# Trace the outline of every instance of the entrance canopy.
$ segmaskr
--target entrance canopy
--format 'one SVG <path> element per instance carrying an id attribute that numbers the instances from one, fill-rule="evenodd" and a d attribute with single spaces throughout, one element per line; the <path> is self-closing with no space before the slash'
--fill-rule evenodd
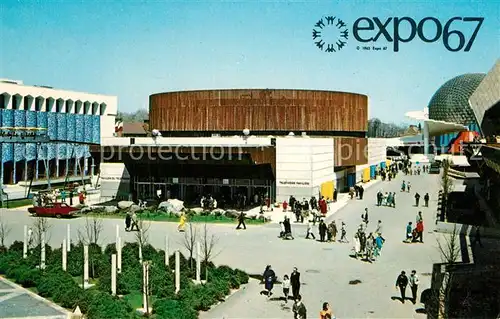
<path id="1" fill-rule="evenodd" d="M 454 133 L 468 130 L 468 127 L 460 124 L 442 121 L 432 120 L 428 119 L 424 121 L 424 130 L 427 129 L 428 131 L 429 137 L 436 136 L 438 136 L 450 133 Z"/>

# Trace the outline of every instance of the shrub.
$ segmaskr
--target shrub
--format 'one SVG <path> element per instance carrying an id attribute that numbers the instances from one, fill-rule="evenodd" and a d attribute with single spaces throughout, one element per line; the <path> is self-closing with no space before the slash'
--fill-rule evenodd
<path id="1" fill-rule="evenodd" d="M 197 319 L 198 315 L 197 311 L 192 308 L 187 304 L 176 300 L 162 299 L 158 299 L 153 306 L 153 310 L 155 314 L 156 314 L 158 318 L 167 319 Z"/>
<path id="2" fill-rule="evenodd" d="M 133 265 L 130 265 L 122 269 L 122 273 L 117 275 L 117 293 L 122 295 L 130 293 L 134 291 L 142 291 L 142 280 L 143 276 L 142 272 L 142 268 L 138 262 Z"/>
<path id="3" fill-rule="evenodd" d="M 6 275 L 14 280 L 19 284 L 27 288 L 36 286 L 38 282 L 39 282 L 41 278 L 41 274 L 39 269 L 32 268 L 21 260 L 18 264 L 11 263 L 10 265 L 11 267 L 6 271 Z"/>
<path id="4" fill-rule="evenodd" d="M 12 245 L 9 248 L 9 252 L 18 252 L 18 253 L 22 254 L 23 252 L 24 243 L 21 241 L 14 241 Z"/>
<path id="5" fill-rule="evenodd" d="M 150 268 L 150 289 L 152 294 L 159 298 L 173 298 L 175 295 L 175 283 L 173 273 L 163 264 L 153 264 Z"/>
<path id="6" fill-rule="evenodd" d="M 89 319 L 101 319 L 132 318 L 132 308 L 125 302 L 121 300 L 116 297 L 112 297 L 109 293 L 97 292 L 90 300 L 86 314 Z"/>

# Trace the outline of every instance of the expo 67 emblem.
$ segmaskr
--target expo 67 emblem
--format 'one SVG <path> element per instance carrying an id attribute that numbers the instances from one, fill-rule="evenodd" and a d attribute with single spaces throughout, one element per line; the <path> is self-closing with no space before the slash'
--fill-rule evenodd
<path id="1" fill-rule="evenodd" d="M 327 16 L 320 19 L 314 26 L 312 33 L 312 37 L 315 44 L 321 51 L 330 53 L 339 51 L 347 44 L 348 36 L 348 29 L 346 23 L 340 19 L 334 16 Z"/>

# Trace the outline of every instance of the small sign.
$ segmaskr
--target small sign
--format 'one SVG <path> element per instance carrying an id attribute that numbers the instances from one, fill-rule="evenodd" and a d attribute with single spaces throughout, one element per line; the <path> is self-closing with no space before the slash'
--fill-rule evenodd
<path id="1" fill-rule="evenodd" d="M 421 164 L 417 161 L 416 164 L 417 165 Z"/>
<path id="2" fill-rule="evenodd" d="M 228 185 L 229 183 L 229 179 L 223 179 L 223 183 L 224 185 Z"/>
<path id="3" fill-rule="evenodd" d="M 178 184 L 179 183 L 179 179 L 177 178 L 172 178 L 172 183 L 174 184 Z"/>

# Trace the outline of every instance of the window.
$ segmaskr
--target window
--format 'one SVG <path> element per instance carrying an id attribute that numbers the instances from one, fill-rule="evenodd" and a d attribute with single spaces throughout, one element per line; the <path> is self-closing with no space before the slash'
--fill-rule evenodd
<path id="1" fill-rule="evenodd" d="M 31 104 L 32 100 L 32 98 L 28 96 L 25 96 L 24 99 L 24 104 L 23 102 L 24 109 L 25 111 L 29 111 L 30 109 Z"/>
<path id="2" fill-rule="evenodd" d="M 0 109 L 5 109 L 6 105 L 6 98 L 5 94 L 1 94 L 0 97 Z"/>
<path id="3" fill-rule="evenodd" d="M 65 102 L 65 113 L 70 113 L 71 111 L 71 109 L 73 102 L 74 101 L 68 100 L 66 101 Z"/>
<path id="4" fill-rule="evenodd" d="M 21 96 L 16 94 L 17 95 L 12 96 L 12 109 L 16 109 L 15 110 L 19 109 L 19 108 L 21 101 Z"/>

